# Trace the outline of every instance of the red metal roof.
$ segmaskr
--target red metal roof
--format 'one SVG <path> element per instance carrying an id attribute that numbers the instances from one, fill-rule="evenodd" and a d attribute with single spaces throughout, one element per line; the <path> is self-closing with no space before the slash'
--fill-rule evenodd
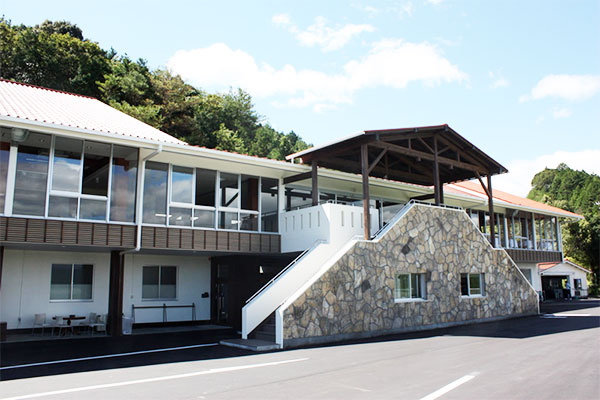
<path id="1" fill-rule="evenodd" d="M 5 116 L 30 121 L 34 121 L 47 124 L 98 132 L 116 134 L 134 138 L 173 144 L 184 144 L 186 143 L 113 108 L 94 98 L 31 85 L 0 79 L 0 117 Z"/>
<path id="2" fill-rule="evenodd" d="M 581 215 L 555 207 L 550 205 L 514 195 L 493 188 L 493 198 L 507 203 L 539 210 L 542 212 L 545 211 L 563 214 L 564 216 L 582 219 Z M 464 181 L 445 186 L 444 190 L 450 189 L 451 192 L 471 195 L 473 194 L 460 190 L 463 189 L 477 193 L 483 198 L 488 198 L 478 181 Z"/>

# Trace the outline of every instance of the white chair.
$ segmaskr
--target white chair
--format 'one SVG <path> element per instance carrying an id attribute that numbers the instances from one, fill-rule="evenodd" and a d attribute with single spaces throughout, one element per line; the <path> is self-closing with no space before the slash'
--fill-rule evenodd
<path id="1" fill-rule="evenodd" d="M 56 326 L 59 330 L 59 331 L 58 335 L 61 336 L 63 329 L 67 330 L 67 331 L 71 330 L 71 334 L 73 334 L 73 327 L 66 321 L 65 321 L 64 317 L 60 316 L 56 316 L 55 319 L 56 319 L 56 323 L 55 328 Z"/>
<path id="2" fill-rule="evenodd" d="M 106 316 L 105 314 L 99 315 L 94 314 L 96 313 L 90 313 L 90 321 L 89 326 L 91 330 L 91 335 L 93 335 L 95 331 L 102 332 L 106 332 Z M 92 314 L 97 315 L 93 323 L 91 318 Z"/>
<path id="3" fill-rule="evenodd" d="M 53 332 L 54 324 L 46 322 L 46 314 L 44 313 L 34 314 L 34 321 L 32 331 L 32 336 L 36 328 L 41 328 L 41 334 L 43 337 L 44 331 L 46 327 L 52 328 L 52 334 Z"/>

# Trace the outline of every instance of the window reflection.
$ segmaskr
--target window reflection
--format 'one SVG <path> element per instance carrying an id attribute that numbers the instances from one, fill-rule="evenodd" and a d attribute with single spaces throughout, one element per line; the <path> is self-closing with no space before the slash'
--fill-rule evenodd
<path id="1" fill-rule="evenodd" d="M 52 190 L 74 192 L 78 193 L 81 174 L 81 158 L 83 141 L 60 137 L 56 137 L 55 142 L 55 147 L 53 161 L 52 186 Z"/>
<path id="2" fill-rule="evenodd" d="M 144 177 L 143 215 L 143 221 L 147 223 L 160 224 L 166 224 L 167 218 L 167 190 L 168 164 L 153 162 L 147 162 L 146 165 Z"/>
<path id="3" fill-rule="evenodd" d="M 138 149 L 114 145 L 113 148 L 113 154 L 111 188 L 110 221 L 129 222 L 134 222 L 135 218 L 135 198 L 137 179 Z"/>
<path id="4" fill-rule="evenodd" d="M 16 175 L 13 208 L 13 213 L 19 215 L 23 215 L 44 216 L 45 212 L 47 181 L 49 156 L 50 142 L 50 136 L 42 134 L 34 133 L 30 132 L 27 138 L 19 144 L 17 156 Z"/>

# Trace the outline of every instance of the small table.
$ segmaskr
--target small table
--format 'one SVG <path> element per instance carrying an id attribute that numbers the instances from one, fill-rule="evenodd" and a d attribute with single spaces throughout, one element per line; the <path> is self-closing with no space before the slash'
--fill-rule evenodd
<path id="1" fill-rule="evenodd" d="M 67 322 L 67 326 L 71 327 L 73 319 L 74 320 L 83 320 L 87 317 L 83 316 L 69 315 L 70 316 L 65 316 L 61 317 Z M 56 316 L 51 319 L 55 320 L 59 317 Z M 72 332 L 73 334 L 73 329 Z"/>

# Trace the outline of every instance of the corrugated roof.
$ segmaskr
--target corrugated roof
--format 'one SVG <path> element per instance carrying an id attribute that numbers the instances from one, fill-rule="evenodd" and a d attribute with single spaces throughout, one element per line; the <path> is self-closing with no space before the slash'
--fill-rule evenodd
<path id="1" fill-rule="evenodd" d="M 158 142 L 174 144 L 186 144 L 184 142 L 113 108 L 94 98 L 31 85 L 0 79 L 0 116 L 11 117 L 31 121 L 35 121 L 60 126 L 104 133 L 109 133 Z"/>
<path id="2" fill-rule="evenodd" d="M 581 219 L 584 217 L 581 215 L 555 207 L 550 205 L 514 195 L 492 188 L 494 199 L 517 206 L 532 208 L 537 210 L 550 212 L 570 217 Z M 445 191 L 448 187 L 452 192 L 456 192 L 466 194 L 473 196 L 473 193 L 468 193 L 470 192 L 474 192 L 483 198 L 488 198 L 478 181 L 464 181 L 445 186 Z M 465 189 L 469 192 L 466 192 L 460 189 Z"/>

